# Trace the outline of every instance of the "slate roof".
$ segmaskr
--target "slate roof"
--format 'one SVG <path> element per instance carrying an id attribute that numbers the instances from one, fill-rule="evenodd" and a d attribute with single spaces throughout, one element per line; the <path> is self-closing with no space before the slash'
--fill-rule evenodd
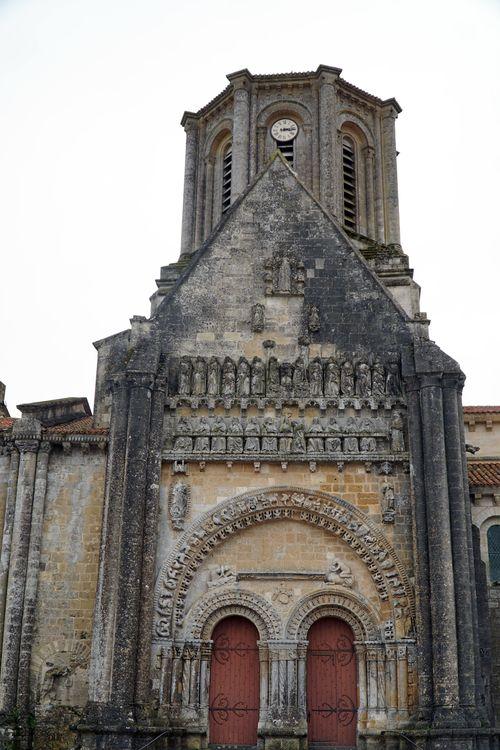
<path id="1" fill-rule="evenodd" d="M 469 483 L 471 487 L 478 486 L 500 486 L 500 460 L 498 461 L 468 461 L 468 471 Z"/>

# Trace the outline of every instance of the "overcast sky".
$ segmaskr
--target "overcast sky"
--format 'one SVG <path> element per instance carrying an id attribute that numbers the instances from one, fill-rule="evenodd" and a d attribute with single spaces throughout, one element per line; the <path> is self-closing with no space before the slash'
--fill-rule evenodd
<path id="1" fill-rule="evenodd" d="M 149 298 L 161 266 L 178 259 L 185 136 L 179 123 L 183 110 L 197 110 L 226 86 L 226 74 L 244 67 L 255 73 L 313 70 L 321 63 L 341 67 L 346 80 L 382 98 L 395 96 L 403 108 L 397 126 L 402 241 L 422 290 L 422 308 L 431 318 L 431 338 L 460 362 L 467 376 L 465 403 L 500 404 L 499 279 L 500 71 L 500 0 L 339 0 L 299 2 L 295 0 L 177 0 L 0 0 L 0 379 L 7 383 L 7 402 L 12 414 L 17 403 L 86 394 L 92 406 L 96 355 L 91 342 L 127 328 L 132 314 L 149 314 Z"/>

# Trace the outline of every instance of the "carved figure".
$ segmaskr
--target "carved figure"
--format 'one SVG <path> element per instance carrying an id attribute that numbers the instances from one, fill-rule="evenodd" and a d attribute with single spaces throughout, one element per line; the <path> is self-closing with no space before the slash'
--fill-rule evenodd
<path id="1" fill-rule="evenodd" d="M 373 437 L 362 437 L 360 441 L 360 448 L 361 452 L 376 452 L 377 448 L 376 439 Z"/>
<path id="2" fill-rule="evenodd" d="M 386 391 L 387 395 L 396 397 L 402 395 L 401 381 L 399 364 L 396 360 L 388 363 L 386 377 Z"/>
<path id="3" fill-rule="evenodd" d="M 345 421 L 344 427 L 344 431 L 348 433 L 354 433 L 358 431 L 358 429 L 357 420 L 353 417 L 348 417 Z"/>
<path id="4" fill-rule="evenodd" d="M 252 417 L 247 422 L 244 429 L 245 439 L 245 452 L 258 453 L 260 450 L 260 442 L 259 438 L 260 434 L 260 426 L 256 419 Z"/>
<path id="5" fill-rule="evenodd" d="M 285 583 L 286 582 L 281 582 L 277 588 L 272 595 L 272 599 L 280 604 L 285 605 L 289 603 L 293 597 L 293 589 L 289 588 Z"/>
<path id="6" fill-rule="evenodd" d="M 359 438 L 351 436 L 344 438 L 344 452 L 349 453 L 355 453 L 359 452 L 358 439 Z"/>
<path id="7" fill-rule="evenodd" d="M 308 453 L 324 452 L 324 440 L 322 436 L 324 432 L 324 429 L 319 417 L 314 417 L 308 429 L 307 448 Z"/>
<path id="8" fill-rule="evenodd" d="M 310 395 L 318 397 L 323 395 L 323 379 L 322 364 L 320 358 L 316 358 L 311 361 L 309 368 Z"/>
<path id="9" fill-rule="evenodd" d="M 342 451 L 341 437 L 326 437 L 325 442 L 325 451 L 334 453 Z"/>
<path id="10" fill-rule="evenodd" d="M 207 583 L 208 587 L 211 588 L 220 586 L 236 582 L 236 571 L 231 566 L 222 564 L 211 568 L 209 575 L 209 579 Z"/>
<path id="11" fill-rule="evenodd" d="M 262 332 L 264 329 L 264 305 L 257 303 L 252 308 L 252 331 L 257 332 Z"/>
<path id="12" fill-rule="evenodd" d="M 303 358 L 298 357 L 295 362 L 293 370 L 293 374 L 292 379 L 294 392 L 298 395 L 304 394 L 307 388 L 305 366 Z"/>
<path id="13" fill-rule="evenodd" d="M 88 660 L 88 645 L 79 641 L 71 651 L 62 651 L 53 654 L 45 661 L 42 671 L 39 692 L 39 700 L 40 704 L 54 703 L 66 705 L 82 705 L 85 701 L 84 693 L 85 687 L 81 670 L 86 667 Z"/>
<path id="14" fill-rule="evenodd" d="M 276 395 L 279 391 L 279 366 L 276 357 L 270 357 L 268 364 L 267 391 L 267 395 Z"/>
<path id="15" fill-rule="evenodd" d="M 320 322 L 319 309 L 316 305 L 312 305 L 309 307 L 308 318 L 308 330 L 312 332 L 316 332 L 320 330 Z"/>
<path id="16" fill-rule="evenodd" d="M 212 431 L 211 452 L 216 453 L 226 452 L 226 437 L 225 437 L 227 430 L 226 424 L 224 420 L 221 416 L 216 416 L 212 424 Z"/>
<path id="17" fill-rule="evenodd" d="M 262 360 L 258 357 L 254 357 L 252 361 L 251 374 L 251 393 L 254 395 L 265 395 L 265 366 Z"/>
<path id="18" fill-rule="evenodd" d="M 173 447 L 175 451 L 180 451 L 182 452 L 191 451 L 193 446 L 193 441 L 191 435 L 192 430 L 191 427 L 191 420 L 186 417 L 182 417 L 177 421 L 176 432 L 176 436 Z"/>
<path id="19" fill-rule="evenodd" d="M 290 363 L 284 362 L 281 367 L 281 386 L 286 392 L 290 392 L 292 387 L 293 377 L 293 368 Z"/>
<path id="20" fill-rule="evenodd" d="M 206 417 L 200 417 L 200 418 L 196 427 L 196 435 L 194 445 L 194 452 L 210 452 L 210 440 L 209 436 L 210 432 L 210 423 Z"/>
<path id="21" fill-rule="evenodd" d="M 373 367 L 372 376 L 372 395 L 375 397 L 383 397 L 385 394 L 385 371 L 384 367 L 380 361 L 376 360 Z"/>
<path id="22" fill-rule="evenodd" d="M 182 357 L 180 363 L 179 368 L 178 387 L 178 391 L 179 395 L 189 395 L 191 390 L 191 370 L 192 368 L 190 359 L 186 357 Z"/>
<path id="23" fill-rule="evenodd" d="M 183 482 L 177 482 L 171 486 L 169 510 L 172 527 L 176 530 L 183 530 L 184 526 L 185 518 L 187 514 L 189 502 L 190 490 L 189 486 Z"/>
<path id="24" fill-rule="evenodd" d="M 192 387 L 191 391 L 192 395 L 199 396 L 206 394 L 207 374 L 207 368 L 205 360 L 199 356 L 195 361 L 192 373 Z"/>
<path id="25" fill-rule="evenodd" d="M 394 412 L 391 423 L 391 447 L 393 452 L 401 452 L 405 450 L 404 438 L 403 433 L 403 420 L 400 412 Z"/>
<path id="26" fill-rule="evenodd" d="M 352 363 L 349 361 L 345 361 L 341 368 L 341 392 L 343 396 L 349 397 L 354 395 L 354 369 Z"/>
<path id="27" fill-rule="evenodd" d="M 235 394 L 236 377 L 235 372 L 235 366 L 232 360 L 228 357 L 226 357 L 223 364 L 222 373 L 222 396 L 234 396 Z"/>
<path id="28" fill-rule="evenodd" d="M 302 422 L 298 420 L 294 420 L 292 423 L 293 430 L 292 449 L 292 453 L 306 453 L 305 429 Z"/>
<path id="29" fill-rule="evenodd" d="M 278 444 L 277 435 L 278 429 L 275 420 L 272 418 L 267 418 L 262 425 L 262 452 L 277 452 Z"/>
<path id="30" fill-rule="evenodd" d="M 327 362 L 325 369 L 325 378 L 324 395 L 330 397 L 338 397 L 340 390 L 340 365 L 331 357 Z"/>
<path id="31" fill-rule="evenodd" d="M 385 523 L 394 523 L 396 507 L 396 500 L 393 485 L 388 482 L 386 478 L 382 487 L 382 521 Z"/>
<path id="32" fill-rule="evenodd" d="M 208 367 L 208 373 L 207 392 L 209 396 L 215 396 L 219 395 L 220 383 L 220 372 L 221 370 L 219 361 L 216 357 L 212 357 L 209 362 Z"/>
<path id="33" fill-rule="evenodd" d="M 241 357 L 238 364 L 237 373 L 237 395 L 240 397 L 247 397 L 250 393 L 250 366 L 248 362 L 245 358 Z"/>
<path id="34" fill-rule="evenodd" d="M 326 582 L 343 586 L 347 588 L 352 588 L 355 580 L 352 574 L 349 566 L 334 559 L 330 564 L 330 565 L 325 577 Z"/>
<path id="35" fill-rule="evenodd" d="M 284 254 L 281 260 L 279 267 L 277 285 L 277 289 L 279 292 L 290 293 L 292 290 L 292 271 L 290 261 L 288 257 Z"/>
<path id="36" fill-rule="evenodd" d="M 369 365 L 364 362 L 359 362 L 356 367 L 356 395 L 360 397 L 368 397 L 371 393 L 371 371 Z"/>
<path id="37" fill-rule="evenodd" d="M 279 451 L 285 453 L 291 452 L 293 428 L 289 418 L 289 414 L 284 414 L 281 421 L 280 427 L 280 431 L 281 435 L 279 439 Z"/>
<path id="38" fill-rule="evenodd" d="M 227 451 L 230 453 L 241 453 L 243 450 L 243 436 L 242 438 L 243 431 L 240 419 L 237 417 L 232 417 L 228 428 L 227 447 Z"/>

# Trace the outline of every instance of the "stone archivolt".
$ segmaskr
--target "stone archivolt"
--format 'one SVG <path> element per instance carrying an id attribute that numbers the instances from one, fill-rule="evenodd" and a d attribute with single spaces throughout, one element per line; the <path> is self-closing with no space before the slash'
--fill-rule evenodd
<path id="1" fill-rule="evenodd" d="M 213 630 L 218 621 L 230 615 L 241 615 L 252 621 L 257 628 L 261 640 L 277 639 L 281 638 L 282 626 L 280 617 L 269 601 L 251 591 L 240 590 L 236 591 L 227 591 L 207 594 L 195 604 L 188 616 L 186 628 L 187 638 L 209 640 Z"/>
<path id="2" fill-rule="evenodd" d="M 324 493 L 309 493 L 293 488 L 276 488 L 230 499 L 201 516 L 183 536 L 161 570 L 155 598 L 156 619 L 155 636 L 160 639 L 171 638 L 184 623 L 186 597 L 191 583 L 201 563 L 216 547 L 232 535 L 255 524 L 282 519 L 292 519 L 318 526 L 333 533 L 349 545 L 366 565 L 375 584 L 380 600 L 391 605 L 395 619 L 400 621 L 400 630 L 411 631 L 414 614 L 413 593 L 404 569 L 388 541 L 371 523 L 362 512 L 343 500 Z"/>

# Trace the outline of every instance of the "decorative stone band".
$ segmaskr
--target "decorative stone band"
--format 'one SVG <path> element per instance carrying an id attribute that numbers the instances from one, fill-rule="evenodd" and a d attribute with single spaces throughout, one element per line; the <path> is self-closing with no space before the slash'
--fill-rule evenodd
<path id="1" fill-rule="evenodd" d="M 155 634 L 159 639 L 172 637 L 183 624 L 186 595 L 198 568 L 208 555 L 230 536 L 256 524 L 279 519 L 292 519 L 320 527 L 336 535 L 349 545 L 366 565 L 374 582 L 381 601 L 392 606 L 394 618 L 400 621 L 399 630 L 411 632 L 414 615 L 414 603 L 413 592 L 403 567 L 394 550 L 386 538 L 360 510 L 344 500 L 325 493 L 307 493 L 303 489 L 286 487 L 265 490 L 230 499 L 202 515 L 181 538 L 161 570 L 155 596 L 156 621 Z"/>

